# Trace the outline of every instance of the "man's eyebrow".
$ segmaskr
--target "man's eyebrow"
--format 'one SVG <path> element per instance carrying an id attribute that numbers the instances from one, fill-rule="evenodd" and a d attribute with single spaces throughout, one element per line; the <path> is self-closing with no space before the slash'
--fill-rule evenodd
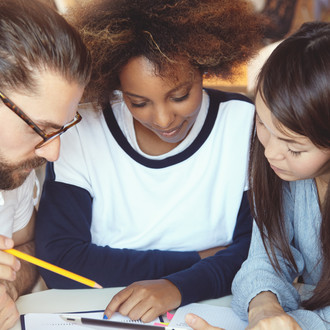
<path id="1" fill-rule="evenodd" d="M 38 126 L 40 126 L 50 128 L 57 129 L 61 129 L 63 126 L 57 124 L 49 121 L 40 120 L 42 121 L 34 121 L 34 123 Z"/>

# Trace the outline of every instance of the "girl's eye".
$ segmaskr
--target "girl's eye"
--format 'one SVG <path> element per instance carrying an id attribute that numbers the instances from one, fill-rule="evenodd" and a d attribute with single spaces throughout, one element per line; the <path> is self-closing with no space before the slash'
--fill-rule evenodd
<path id="1" fill-rule="evenodd" d="M 294 156 L 298 156 L 301 155 L 301 152 L 294 151 L 290 149 L 287 150 Z"/>
<path id="2" fill-rule="evenodd" d="M 138 103 L 136 103 L 130 102 L 132 107 L 141 108 L 145 106 L 146 104 L 146 102 Z"/>
<path id="3" fill-rule="evenodd" d="M 189 93 L 185 94 L 184 96 L 180 97 L 175 97 L 171 98 L 173 99 L 173 101 L 177 102 L 181 102 L 185 100 L 189 97 Z"/>

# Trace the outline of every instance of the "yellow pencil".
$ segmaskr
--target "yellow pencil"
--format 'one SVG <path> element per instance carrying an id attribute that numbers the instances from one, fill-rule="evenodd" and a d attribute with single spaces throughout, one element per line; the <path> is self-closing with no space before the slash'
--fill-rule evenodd
<path id="1" fill-rule="evenodd" d="M 69 278 L 76 281 L 91 287 L 94 288 L 103 288 L 99 284 L 94 281 L 91 280 L 59 267 L 39 259 L 15 249 L 8 249 L 4 251 L 26 261 L 48 270 Z"/>

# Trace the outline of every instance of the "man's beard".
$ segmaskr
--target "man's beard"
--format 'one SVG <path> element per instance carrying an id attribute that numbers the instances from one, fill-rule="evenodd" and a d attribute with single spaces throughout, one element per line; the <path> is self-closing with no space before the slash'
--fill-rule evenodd
<path id="1" fill-rule="evenodd" d="M 11 190 L 21 186 L 30 173 L 29 169 L 30 170 L 38 167 L 46 163 L 46 159 L 38 157 L 18 163 L 14 165 L 3 162 L 2 156 L 0 159 L 0 190 Z"/>

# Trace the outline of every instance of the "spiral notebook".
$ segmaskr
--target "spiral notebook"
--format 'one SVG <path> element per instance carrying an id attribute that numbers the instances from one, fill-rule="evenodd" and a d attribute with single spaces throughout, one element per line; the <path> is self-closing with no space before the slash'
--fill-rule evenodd
<path id="1" fill-rule="evenodd" d="M 146 325 L 151 325 L 153 329 L 157 325 L 161 329 L 172 330 L 182 330 L 191 329 L 185 322 L 185 315 L 188 313 L 194 313 L 208 321 L 211 325 L 223 328 L 227 330 L 244 330 L 249 323 L 243 321 L 235 314 L 231 308 L 197 303 L 194 303 L 178 308 L 172 318 L 167 325 L 162 317 L 158 318 L 151 322 L 146 324 L 139 321 L 133 321 L 128 318 L 117 313 L 112 316 L 111 320 L 107 322 L 111 323 L 111 321 L 121 322 L 131 325 L 126 329 L 139 329 L 146 328 Z M 92 311 L 90 312 L 68 313 L 57 314 L 39 313 L 29 313 L 21 316 L 22 330 L 84 330 L 93 329 L 98 330 L 111 328 L 109 326 L 89 325 L 79 325 L 64 321 L 60 315 L 74 315 L 84 318 L 100 320 L 103 318 L 103 311 Z"/>

